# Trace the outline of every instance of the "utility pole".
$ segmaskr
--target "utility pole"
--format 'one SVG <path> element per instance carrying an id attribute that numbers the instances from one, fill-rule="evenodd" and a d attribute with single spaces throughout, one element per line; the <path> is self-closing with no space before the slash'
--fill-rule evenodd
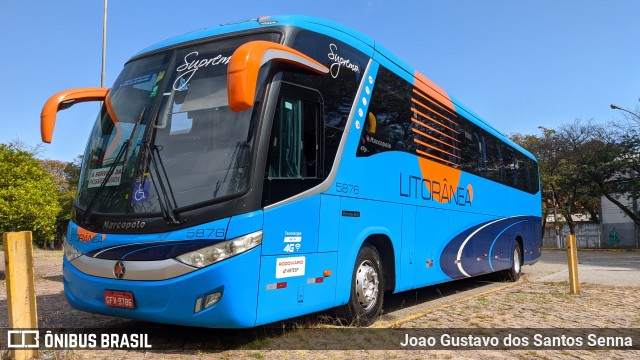
<path id="1" fill-rule="evenodd" d="M 557 248 L 562 248 L 561 238 L 559 232 L 557 209 L 556 195 L 555 191 L 552 191 L 553 204 L 554 210 L 554 221 L 556 236 L 556 240 Z"/>
<path id="2" fill-rule="evenodd" d="M 640 120 L 640 116 L 637 114 L 631 111 L 621 107 L 615 104 L 612 104 L 610 105 L 611 109 L 624 111 L 624 112 L 628 113 L 637 118 Z"/>
<path id="3" fill-rule="evenodd" d="M 106 51 L 106 46 L 107 24 L 107 0 L 104 0 L 104 7 L 103 24 L 103 28 L 102 51 L 102 56 L 101 79 L 101 87 L 104 88 L 105 86 L 105 73 Z"/>

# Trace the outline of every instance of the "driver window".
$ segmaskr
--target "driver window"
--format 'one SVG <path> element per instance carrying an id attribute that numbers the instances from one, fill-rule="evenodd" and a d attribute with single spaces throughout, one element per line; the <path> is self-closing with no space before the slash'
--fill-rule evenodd
<path id="1" fill-rule="evenodd" d="M 270 152 L 267 171 L 267 178 L 274 179 L 316 178 L 318 162 L 317 158 L 318 154 L 316 110 L 316 104 L 285 96 L 280 96 L 272 127 L 272 134 L 270 144 Z"/>
<path id="2" fill-rule="evenodd" d="M 316 90 L 283 82 L 274 116 L 269 143 L 269 149 L 265 171 L 265 186 L 263 200 L 264 205 L 279 201 L 294 195 L 318 184 L 321 172 L 321 129 L 320 125 L 321 113 L 321 94 Z"/>

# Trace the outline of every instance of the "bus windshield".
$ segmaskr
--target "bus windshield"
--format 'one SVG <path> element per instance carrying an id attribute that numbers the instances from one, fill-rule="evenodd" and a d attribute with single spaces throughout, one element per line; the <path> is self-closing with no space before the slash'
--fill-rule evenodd
<path id="1" fill-rule="evenodd" d="M 255 127 L 251 109 L 236 113 L 229 109 L 227 95 L 227 65 L 235 49 L 247 41 L 258 40 L 273 40 L 274 34 L 260 34 L 170 51 L 130 62 L 125 67 L 112 88 L 93 129 L 84 157 L 78 201 L 80 208 L 104 214 L 155 213 L 219 199 L 244 192 L 248 187 Z M 258 93 L 264 81 L 259 80 Z"/>

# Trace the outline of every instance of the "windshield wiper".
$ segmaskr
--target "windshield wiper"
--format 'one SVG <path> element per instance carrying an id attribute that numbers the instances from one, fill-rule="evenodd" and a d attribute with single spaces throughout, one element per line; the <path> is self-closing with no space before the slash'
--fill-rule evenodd
<path id="1" fill-rule="evenodd" d="M 87 224 L 91 217 L 94 204 L 100 194 L 106 186 L 113 173 L 120 163 L 124 154 L 128 155 L 131 144 L 146 111 L 146 107 L 144 107 L 141 112 L 136 122 L 129 138 L 130 139 L 125 140 L 112 164 L 107 171 L 107 173 L 91 199 L 83 214 L 81 221 L 82 225 L 87 225 Z M 128 157 L 125 157 L 125 161 L 122 165 L 122 172 L 124 172 L 128 161 Z"/>
<path id="2" fill-rule="evenodd" d="M 140 170 L 141 176 L 141 188 L 146 180 L 146 170 L 153 165 L 155 175 L 150 171 L 148 173 L 154 187 L 158 196 L 158 202 L 163 219 L 170 225 L 178 225 L 182 223 L 175 211 L 177 204 L 171 185 L 159 152 L 162 148 L 151 144 L 155 127 L 152 126 L 156 121 L 151 121 L 152 127 L 147 133 L 142 145 L 140 158 L 141 164 Z M 166 182 L 166 187 L 159 170 L 162 169 Z"/>
<path id="3" fill-rule="evenodd" d="M 150 175 L 151 179 L 158 196 L 159 203 L 163 217 L 168 224 L 175 225 L 181 224 L 181 221 L 176 214 L 175 211 L 177 204 L 170 181 L 163 163 L 159 152 L 161 148 L 159 146 L 153 145 L 153 150 L 150 151 L 151 162 L 157 177 L 157 185 L 156 182 L 155 177 Z M 166 181 L 166 187 L 162 178 L 163 174 Z M 151 145 L 147 145 L 148 149 Z M 162 175 L 160 172 L 160 168 L 162 171 Z"/>
<path id="4" fill-rule="evenodd" d="M 91 218 L 93 206 L 99 195 L 105 187 L 113 173 L 119 164 L 121 158 L 124 153 L 127 152 L 130 142 L 130 140 L 126 140 L 123 144 L 118 153 L 114 161 L 109 168 L 106 175 L 92 197 L 82 216 L 81 223 L 85 226 Z"/>

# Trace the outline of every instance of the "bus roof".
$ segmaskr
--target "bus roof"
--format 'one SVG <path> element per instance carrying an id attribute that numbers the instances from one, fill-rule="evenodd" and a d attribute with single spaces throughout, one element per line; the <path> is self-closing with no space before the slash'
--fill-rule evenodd
<path id="1" fill-rule="evenodd" d="M 315 17 L 300 15 L 281 15 L 279 16 L 266 16 L 224 24 L 214 27 L 197 30 L 162 41 L 144 49 L 133 57 L 138 57 L 148 53 L 181 44 L 226 34 L 276 26 L 288 26 L 301 28 L 325 34 L 329 32 L 331 36 L 369 55 L 375 53 L 397 66 L 405 74 L 398 74 L 406 78 L 411 78 L 413 83 L 413 78 L 416 69 L 405 63 L 372 39 L 365 35 L 341 24 Z M 453 97 L 449 96 L 456 107 L 458 113 L 475 122 L 485 130 L 500 138 L 511 146 L 517 149 L 530 158 L 535 160 L 534 156 L 511 140 L 478 115 L 463 105 Z"/>

